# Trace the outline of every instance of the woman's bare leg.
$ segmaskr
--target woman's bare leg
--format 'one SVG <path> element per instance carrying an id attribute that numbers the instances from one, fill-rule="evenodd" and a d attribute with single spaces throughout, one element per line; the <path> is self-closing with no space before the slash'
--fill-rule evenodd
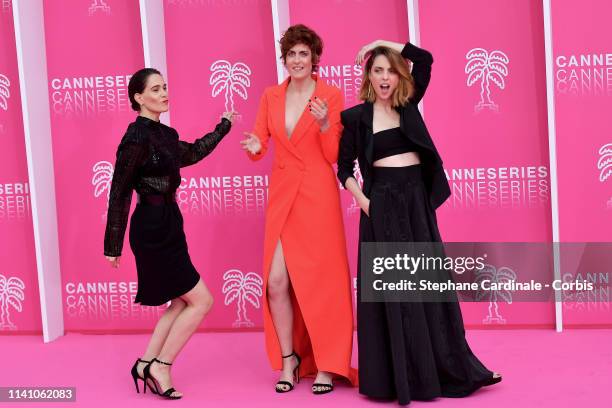
<path id="1" fill-rule="evenodd" d="M 171 327 L 181 311 L 185 308 L 186 304 L 183 300 L 177 298 L 172 300 L 170 305 L 156 324 L 154 331 L 150 339 L 146 350 L 141 360 L 149 361 L 158 356 L 167 337 Z M 143 376 L 143 370 L 146 365 L 147 364 L 142 362 L 137 365 L 137 370 L 141 377 Z"/>
<path id="2" fill-rule="evenodd" d="M 281 243 L 279 239 L 273 255 L 267 285 L 267 296 L 271 315 L 279 342 L 281 350 L 281 354 L 284 356 L 290 355 L 293 351 L 293 341 L 292 337 L 293 325 L 293 310 L 289 291 L 290 287 L 290 283 Z M 295 357 L 281 359 L 283 364 L 280 380 L 293 383 L 293 369 L 297 366 L 298 362 Z M 280 389 L 287 389 L 287 386 L 279 386 Z"/>
<path id="3" fill-rule="evenodd" d="M 181 296 L 181 300 L 186 304 L 175 319 L 157 358 L 162 361 L 172 363 L 178 354 L 198 327 L 202 320 L 212 307 L 213 301 L 212 295 L 201 279 L 192 290 Z M 170 366 L 157 363 L 151 365 L 151 374 L 159 383 L 162 391 L 172 387 L 172 383 L 170 373 Z M 181 396 L 181 393 L 175 392 L 172 396 Z"/>

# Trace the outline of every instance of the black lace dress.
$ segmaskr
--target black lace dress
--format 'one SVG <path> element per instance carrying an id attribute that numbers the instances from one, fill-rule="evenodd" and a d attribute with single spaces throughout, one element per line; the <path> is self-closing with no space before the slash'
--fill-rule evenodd
<path id="1" fill-rule="evenodd" d="M 131 203 L 132 190 L 137 191 L 139 201 L 131 218 L 129 235 L 130 245 L 136 260 L 138 280 L 138 291 L 134 302 L 146 305 L 157 306 L 186 293 L 196 285 L 200 278 L 189 257 L 183 226 L 183 219 L 175 199 L 175 193 L 181 181 L 180 168 L 196 163 L 211 153 L 224 136 L 230 131 L 231 122 L 225 118 L 216 126 L 214 131 L 191 143 L 180 141 L 177 131 L 161 123 L 139 115 L 129 126 L 118 148 L 110 193 L 108 214 L 104 242 L 104 255 L 120 257 Z"/>

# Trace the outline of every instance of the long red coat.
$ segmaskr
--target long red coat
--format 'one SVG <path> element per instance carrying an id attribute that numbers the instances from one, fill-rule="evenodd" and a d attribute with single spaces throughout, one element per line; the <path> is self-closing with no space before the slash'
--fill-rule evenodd
<path id="1" fill-rule="evenodd" d="M 267 352 L 273 369 L 282 369 L 281 351 L 268 305 L 266 289 L 272 257 L 277 244 L 281 239 L 284 256 L 295 297 L 292 297 L 294 312 L 293 341 L 294 349 L 303 359 L 300 375 L 315 374 L 317 370 L 331 372 L 348 378 L 353 385 L 357 382 L 357 371 L 350 366 L 353 334 L 352 301 L 350 279 L 338 185 L 332 165 L 336 162 L 341 134 L 340 113 L 343 108 L 343 99 L 340 91 L 315 77 L 317 83 L 312 99 L 316 97 L 328 101 L 330 128 L 322 133 L 318 124 L 306 107 L 289 139 L 285 125 L 285 97 L 289 79 L 279 85 L 267 88 L 262 96 L 253 133 L 261 139 L 262 151 L 257 155 L 248 154 L 254 161 L 264 156 L 271 136 L 275 143 L 275 153 L 269 189 L 269 205 L 266 212 L 263 270 L 264 279 L 263 308 Z"/>

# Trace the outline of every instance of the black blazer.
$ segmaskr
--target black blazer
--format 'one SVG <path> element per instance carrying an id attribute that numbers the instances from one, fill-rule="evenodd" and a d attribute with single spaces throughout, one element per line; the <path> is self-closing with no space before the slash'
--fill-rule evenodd
<path id="1" fill-rule="evenodd" d="M 430 80 L 433 59 L 430 53 L 407 42 L 401 53 L 404 58 L 408 59 L 413 62 L 412 74 L 415 84 L 415 93 L 408 103 L 403 106 L 396 108 L 400 115 L 400 128 L 403 135 L 420 147 L 419 153 L 423 169 L 424 182 L 428 190 L 432 207 L 437 209 L 450 195 L 450 187 L 442 166 L 442 160 L 436 148 L 417 107 L 418 103 L 422 98 Z M 373 157 L 373 104 L 368 101 L 341 112 L 341 120 L 344 127 L 340 143 L 338 162 L 338 178 L 344 187 L 348 177 L 354 177 L 354 161 L 357 157 L 363 180 L 363 192 L 368 198 L 371 190 L 371 180 Z"/>

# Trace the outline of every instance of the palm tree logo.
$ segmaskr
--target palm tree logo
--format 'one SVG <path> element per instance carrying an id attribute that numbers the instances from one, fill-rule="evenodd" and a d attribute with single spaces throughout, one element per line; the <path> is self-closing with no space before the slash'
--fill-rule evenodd
<path id="1" fill-rule="evenodd" d="M 364 186 L 363 185 L 363 179 L 358 162 L 354 163 L 353 173 L 360 187 Z M 360 211 L 360 207 L 357 203 L 356 199 L 353 195 L 351 205 L 347 210 L 347 215 L 351 215 Z"/>
<path id="2" fill-rule="evenodd" d="M 505 324 L 506 320 L 499 314 L 499 307 L 497 303 L 498 297 L 508 304 L 512 304 L 512 295 L 509 290 L 503 289 L 498 290 L 478 290 L 475 300 L 480 302 L 483 298 L 487 297 L 489 301 L 488 314 L 483 321 L 484 324 L 490 324 L 494 323 Z M 507 267 L 503 267 L 496 269 L 493 265 L 485 264 L 483 268 L 475 271 L 476 277 L 475 282 L 482 286 L 482 281 L 488 280 L 493 284 L 510 282 L 516 280 L 516 273 L 511 269 Z"/>
<path id="3" fill-rule="evenodd" d="M 246 101 L 248 97 L 247 89 L 251 84 L 250 80 L 251 70 L 246 64 L 239 62 L 232 64 L 225 60 L 218 60 L 213 62 L 210 68 L 212 72 L 209 83 L 213 86 L 212 91 L 212 97 L 217 97 L 220 93 L 224 91 L 225 101 L 225 111 L 235 111 L 234 102 L 234 93 L 238 94 L 242 99 Z"/>
<path id="4" fill-rule="evenodd" d="M 2 109 L 6 111 L 8 110 L 8 99 L 10 96 L 10 91 L 9 89 L 10 85 L 10 81 L 8 77 L 3 74 L 0 74 L 0 109 Z"/>
<path id="5" fill-rule="evenodd" d="M 10 306 L 18 312 L 23 312 L 22 303 L 25 298 L 24 292 L 25 286 L 24 282 L 20 278 L 14 277 L 6 278 L 4 275 L 0 274 L 0 330 L 16 330 L 17 326 L 10 321 Z"/>
<path id="6" fill-rule="evenodd" d="M 93 0 L 93 1 L 88 10 L 89 15 L 91 16 L 97 12 L 100 11 L 107 15 L 111 15 L 111 9 L 106 3 L 104 0 Z"/>
<path id="7" fill-rule="evenodd" d="M 608 143 L 602 146 L 601 146 L 598 152 L 600 156 L 596 167 L 600 170 L 599 179 L 600 182 L 605 182 L 612 174 L 612 143 Z"/>
<path id="8" fill-rule="evenodd" d="M 237 318 L 232 325 L 234 327 L 253 327 L 254 323 L 246 316 L 246 301 L 256 308 L 260 308 L 260 298 L 262 294 L 263 279 L 256 273 L 250 272 L 245 275 L 239 269 L 230 269 L 224 273 L 223 278 L 224 282 L 221 293 L 225 294 L 224 304 L 227 306 L 236 301 L 237 305 Z"/>
<path id="9" fill-rule="evenodd" d="M 96 198 L 99 197 L 106 191 L 106 210 L 108 209 L 108 201 L 110 192 L 110 188 L 114 171 L 113 164 L 107 161 L 100 161 L 95 163 L 92 170 L 93 170 L 92 184 L 94 187 L 94 195 Z M 104 220 L 108 211 L 105 211 L 101 218 Z"/>
<path id="10" fill-rule="evenodd" d="M 491 98 L 490 84 L 493 83 L 503 90 L 505 87 L 505 78 L 508 74 L 507 64 L 509 63 L 509 59 L 506 54 L 499 50 L 495 50 L 490 53 L 486 50 L 482 48 L 474 48 L 467 52 L 466 57 L 468 61 L 465 67 L 465 73 L 468 74 L 467 85 L 469 87 L 480 80 L 481 91 L 480 94 L 480 100 L 475 106 L 475 111 L 478 112 L 485 108 L 498 112 L 499 107 Z"/>

